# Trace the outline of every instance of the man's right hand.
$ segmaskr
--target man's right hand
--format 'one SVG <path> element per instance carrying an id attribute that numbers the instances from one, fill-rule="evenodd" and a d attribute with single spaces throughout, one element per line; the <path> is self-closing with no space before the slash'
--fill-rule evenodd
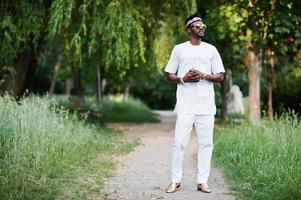
<path id="1" fill-rule="evenodd" d="M 191 70 L 185 74 L 184 78 L 183 76 L 183 81 L 186 82 L 197 82 L 202 79 L 202 78 L 204 74 L 204 73 L 197 70 L 191 69 L 193 70 Z"/>

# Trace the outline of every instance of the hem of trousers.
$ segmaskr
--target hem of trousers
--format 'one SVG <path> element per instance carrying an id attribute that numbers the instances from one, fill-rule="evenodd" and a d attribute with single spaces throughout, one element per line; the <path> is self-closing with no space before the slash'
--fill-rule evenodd
<path id="1" fill-rule="evenodd" d="M 198 179 L 197 182 L 199 184 L 203 183 L 202 184 L 209 182 L 207 181 L 209 180 L 204 179 Z"/>
<path id="2" fill-rule="evenodd" d="M 182 181 L 179 179 L 172 179 L 171 182 L 174 183 L 180 183 Z"/>

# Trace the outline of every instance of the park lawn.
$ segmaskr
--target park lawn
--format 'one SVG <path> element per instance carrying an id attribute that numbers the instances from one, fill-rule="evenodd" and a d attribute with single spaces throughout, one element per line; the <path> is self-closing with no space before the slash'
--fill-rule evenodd
<path id="1" fill-rule="evenodd" d="M 0 98 L 0 197 L 5 200 L 16 199 L 88 199 L 101 196 L 106 179 L 113 174 L 115 167 L 113 156 L 120 154 L 128 153 L 138 144 L 138 140 L 129 141 L 125 141 L 121 134 L 113 132 L 110 130 L 78 119 L 77 115 L 70 114 L 68 110 L 55 106 L 54 99 L 50 100 L 33 96 L 25 98 L 17 102 L 7 95 Z"/>
<path id="2" fill-rule="evenodd" d="M 273 121 L 264 120 L 258 125 L 253 125 L 246 123 L 239 125 L 217 125 L 215 133 L 214 163 L 220 168 L 222 168 L 229 184 L 236 194 L 244 199 L 263 199 L 267 200 L 271 199 L 275 200 L 285 199 L 289 200 L 300 199 L 301 195 L 301 127 L 300 119 L 295 116 L 285 115 Z"/>

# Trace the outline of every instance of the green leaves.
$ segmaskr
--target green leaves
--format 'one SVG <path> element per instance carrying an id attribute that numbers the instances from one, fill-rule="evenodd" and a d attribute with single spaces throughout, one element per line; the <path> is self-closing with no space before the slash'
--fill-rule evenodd
<path id="1" fill-rule="evenodd" d="M 0 69 L 0 76 L 4 78 L 10 75 L 13 70 L 13 63 L 20 54 L 26 49 L 31 48 L 36 49 L 38 44 L 41 39 L 41 35 L 45 26 L 45 8 L 44 8 L 41 0 L 35 2 L 35 4 L 32 4 L 25 0 L 18 1 L 8 1 L 0 3 Z"/>
<path id="2" fill-rule="evenodd" d="M 71 22 L 71 20 L 72 12 L 75 7 L 75 1 L 73 0 L 55 0 L 51 5 L 50 12 L 51 12 L 49 24 L 48 23 L 49 36 L 53 36 L 59 33 L 65 28 L 69 27 Z"/>
<path id="3" fill-rule="evenodd" d="M 101 38 L 100 39 L 102 47 L 104 47 L 104 51 L 103 51 L 106 62 L 110 63 L 118 68 L 123 68 L 127 69 L 131 67 L 135 63 L 139 63 L 139 61 L 145 61 L 144 55 L 145 49 L 144 29 L 142 27 L 144 20 L 143 16 L 136 7 L 136 6 L 128 2 L 116 1 L 111 1 L 103 14 L 103 20 L 100 25 L 103 27 L 100 31 Z"/>
<path id="4" fill-rule="evenodd" d="M 9 62 L 15 57 L 17 53 L 21 51 L 27 47 L 31 37 L 34 43 L 39 39 L 40 33 L 40 29 L 42 25 L 43 10 L 38 3 L 34 6 L 32 6 L 24 1 L 21 1 L 19 6 L 14 6 L 11 4 L 9 8 L 1 7 L 0 11 L 1 15 L 0 25 L 1 47 L 0 52 L 1 50 L 1 61 L 5 61 Z M 2 65 L 5 64 L 1 62 Z"/>
<path id="5" fill-rule="evenodd" d="M 81 52 L 82 46 L 81 38 L 79 34 L 80 33 L 76 33 L 72 38 L 71 43 L 71 48 L 72 46 L 75 50 L 74 51 L 74 61 L 78 61 L 81 62 L 82 58 L 82 50 Z"/>
<path id="6" fill-rule="evenodd" d="M 51 19 L 49 23 L 49 37 L 59 36 L 65 39 L 65 46 L 71 45 L 71 52 L 69 48 L 65 49 L 70 55 L 71 61 L 82 63 L 84 57 L 91 60 L 98 60 L 103 67 L 105 65 L 116 68 L 120 72 L 124 70 L 128 70 L 133 67 L 137 67 L 141 63 L 145 62 L 145 44 L 144 24 L 147 22 L 143 16 L 144 9 L 135 4 L 131 1 L 125 0 L 100 1 L 94 0 L 84 0 L 81 2 L 76 2 L 73 0 L 64 1 L 59 0 L 52 2 L 51 11 Z"/>

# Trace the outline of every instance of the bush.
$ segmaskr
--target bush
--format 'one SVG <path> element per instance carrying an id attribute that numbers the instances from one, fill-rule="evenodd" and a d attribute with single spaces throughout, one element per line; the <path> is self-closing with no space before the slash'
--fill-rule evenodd
<path id="1" fill-rule="evenodd" d="M 123 100 L 122 97 L 115 96 L 115 97 L 110 96 L 103 99 L 99 106 L 94 99 L 90 97 L 86 97 L 83 103 L 80 107 L 76 107 L 76 103 L 72 98 L 68 99 L 62 96 L 60 97 L 56 97 L 58 105 L 62 106 L 68 109 L 73 112 L 73 111 L 77 111 L 77 113 L 85 113 L 91 121 L 97 121 L 101 123 L 112 122 L 132 122 L 136 123 L 149 122 L 159 122 L 158 116 L 149 109 L 144 103 L 139 100 L 131 98 L 127 100 Z M 97 119 L 95 120 L 95 115 Z"/>
<path id="2" fill-rule="evenodd" d="M 100 112 L 102 115 L 102 121 L 105 122 L 134 122 L 138 123 L 147 122 L 157 122 L 159 121 L 156 114 L 153 113 L 145 104 L 138 100 L 132 99 L 130 98 L 129 100 L 125 101 L 116 101 L 109 99 L 105 99 L 102 103 L 100 108 Z"/>

